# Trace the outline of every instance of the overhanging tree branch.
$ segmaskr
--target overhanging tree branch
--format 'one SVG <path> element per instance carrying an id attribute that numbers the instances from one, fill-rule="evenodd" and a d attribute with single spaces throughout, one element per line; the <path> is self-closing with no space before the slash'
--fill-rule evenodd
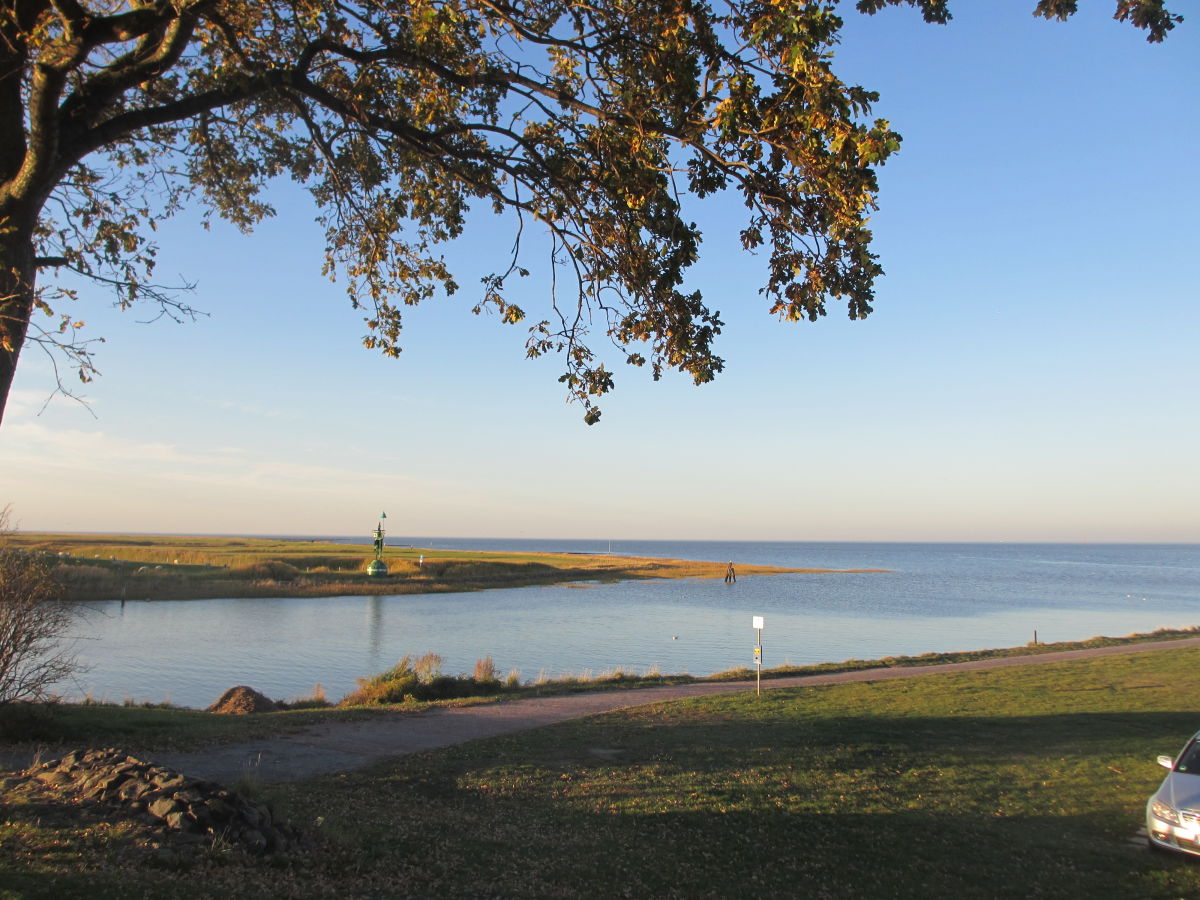
<path id="1" fill-rule="evenodd" d="M 528 353 L 563 351 L 567 389 L 596 421 L 595 399 L 613 386 L 612 374 L 585 340 L 589 328 L 601 329 L 630 363 L 708 380 L 723 366 L 712 345 L 722 325 L 699 292 L 683 288 L 701 236 L 685 216 L 684 203 L 732 188 L 744 198 L 743 246 L 763 249 L 765 308 L 786 319 L 817 319 L 831 300 L 843 301 L 851 319 L 869 314 L 878 267 L 866 225 L 877 195 L 876 170 L 899 148 L 899 137 L 884 120 L 868 121 L 875 94 L 837 78 L 832 65 L 842 23 L 834 3 L 676 0 L 658 3 L 563 0 L 258 0 L 146 0 L 114 5 L 75 0 L 0 0 L 0 404 L 6 396 L 33 310 L 77 294 L 50 274 L 67 268 L 119 290 L 122 304 L 146 295 L 156 255 L 151 230 L 191 197 L 245 229 L 272 212 L 260 193 L 272 179 L 286 174 L 310 189 L 328 238 L 325 273 L 343 276 L 352 304 L 368 308 L 368 345 L 398 354 L 402 308 L 458 286 L 434 247 L 461 234 L 478 199 L 515 214 L 518 231 L 536 220 L 551 235 L 552 312 L 530 330 Z M 1180 21 L 1159 0 L 1115 0 L 1116 16 L 1159 40 Z M 481 302 L 514 323 L 524 312 L 504 296 L 516 257 L 485 281 Z M 863 13 L 907 4 L 933 23 L 949 19 L 947 0 L 858 0 Z M 1075 0 L 1040 0 L 1034 14 L 1061 19 L 1074 14 Z M 558 294 L 557 267 L 570 269 L 576 287 L 569 299 Z"/>

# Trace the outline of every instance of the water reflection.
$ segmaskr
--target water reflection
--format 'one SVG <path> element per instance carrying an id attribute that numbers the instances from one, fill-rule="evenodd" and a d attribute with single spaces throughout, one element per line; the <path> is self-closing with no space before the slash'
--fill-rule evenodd
<path id="1" fill-rule="evenodd" d="M 368 645 L 371 659 L 375 659 L 379 657 L 382 647 L 383 619 L 383 599 L 379 596 L 370 596 L 367 601 Z"/>

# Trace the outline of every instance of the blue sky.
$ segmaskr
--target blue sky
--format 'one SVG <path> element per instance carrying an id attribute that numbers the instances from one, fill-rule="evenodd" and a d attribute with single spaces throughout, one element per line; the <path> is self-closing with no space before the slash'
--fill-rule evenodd
<path id="1" fill-rule="evenodd" d="M 730 197 L 691 207 L 706 236 L 692 280 L 728 323 L 718 347 L 728 366 L 715 383 L 697 388 L 683 375 L 653 383 L 644 371 L 622 368 L 600 424 L 589 429 L 557 384 L 558 360 L 525 361 L 523 329 L 469 314 L 476 278 L 498 265 L 512 238 L 504 222 L 484 212 L 467 238 L 446 251 L 464 289 L 408 316 L 402 358 L 390 361 L 360 347 L 364 327 L 339 286 L 321 277 L 321 235 L 303 195 L 285 186 L 272 195 L 281 214 L 247 237 L 222 224 L 205 233 L 187 213 L 161 232 L 160 275 L 197 281 L 193 304 L 211 315 L 184 326 L 111 310 L 101 293 L 79 303 L 90 334 L 107 338 L 97 357 L 103 376 L 84 390 L 89 407 L 51 395 L 54 373 L 37 349 L 27 349 L 0 436 L 0 499 L 29 530 L 366 535 L 384 508 L 394 535 L 779 540 L 1200 541 L 1197 238 L 1200 54 L 1199 21 L 1186 21 L 1160 46 L 1110 19 L 1112 3 L 1094 3 L 1065 25 L 1032 18 L 1033 0 L 959 3 L 949 27 L 926 26 L 911 9 L 865 18 L 850 12 L 838 65 L 841 76 L 882 93 L 875 110 L 905 136 L 902 151 L 881 173 L 881 208 L 872 223 L 885 270 L 872 317 L 853 324 L 836 307 L 818 324 L 777 322 L 765 312 L 763 260 L 741 253 L 735 236 L 739 205 Z M 530 256 L 522 305 L 533 319 L 546 303 L 540 256 Z"/>

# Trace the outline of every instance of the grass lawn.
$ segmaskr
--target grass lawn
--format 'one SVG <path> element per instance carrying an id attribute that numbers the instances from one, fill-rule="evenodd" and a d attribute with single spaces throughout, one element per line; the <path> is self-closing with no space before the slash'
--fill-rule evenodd
<path id="1" fill-rule="evenodd" d="M 298 709 L 263 715 L 217 715 L 194 709 L 152 705 L 81 704 L 54 704 L 48 707 L 0 706 L 0 748 L 74 747 L 78 746 L 101 747 L 118 746 L 140 754 L 167 751 L 192 750 L 215 744 L 239 742 L 267 738 L 296 731 L 311 725 L 330 725 L 388 713 L 385 707 L 367 708 Z"/>
<path id="2" fill-rule="evenodd" d="M 320 839 L 319 850 L 294 858 L 256 859 L 219 851 L 183 855 L 146 848 L 120 827 L 81 823 L 10 793 L 0 833 L 0 897 L 263 896 L 532 897 L 1163 897 L 1200 896 L 1200 863 L 1148 852 L 1138 835 L 1145 801 L 1163 775 L 1154 757 L 1175 752 L 1200 725 L 1200 650 L 1186 650 L 860 685 L 850 684 L 691 700 L 643 708 L 408 757 L 367 771 L 261 788 L 293 822 Z"/>

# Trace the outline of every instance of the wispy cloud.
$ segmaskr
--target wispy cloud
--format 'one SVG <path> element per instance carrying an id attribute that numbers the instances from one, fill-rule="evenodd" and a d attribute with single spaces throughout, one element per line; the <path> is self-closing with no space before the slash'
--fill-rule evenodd
<path id="1" fill-rule="evenodd" d="M 108 434 L 104 430 L 55 429 L 36 422 L 6 423 L 3 443 L 0 447 L 0 461 L 21 466 L 34 465 L 41 467 L 67 466 L 74 469 L 104 467 L 117 463 L 135 463 L 139 464 L 196 462 L 200 457 L 180 451 L 174 444 L 156 442 L 141 442 Z"/>
<path id="2" fill-rule="evenodd" d="M 131 497 L 140 492 L 203 493 L 219 504 L 282 496 L 317 499 L 359 495 L 366 489 L 380 496 L 423 496 L 464 497 L 469 493 L 463 485 L 432 481 L 419 475 L 376 471 L 367 465 L 312 463 L 296 459 L 264 458 L 262 453 L 227 445 L 211 448 L 190 448 L 167 442 L 138 440 L 109 433 L 102 429 L 55 428 L 29 420 L 5 423 L 0 455 L 0 496 L 28 495 L 35 484 L 43 496 L 58 492 L 60 485 L 122 485 Z"/>

